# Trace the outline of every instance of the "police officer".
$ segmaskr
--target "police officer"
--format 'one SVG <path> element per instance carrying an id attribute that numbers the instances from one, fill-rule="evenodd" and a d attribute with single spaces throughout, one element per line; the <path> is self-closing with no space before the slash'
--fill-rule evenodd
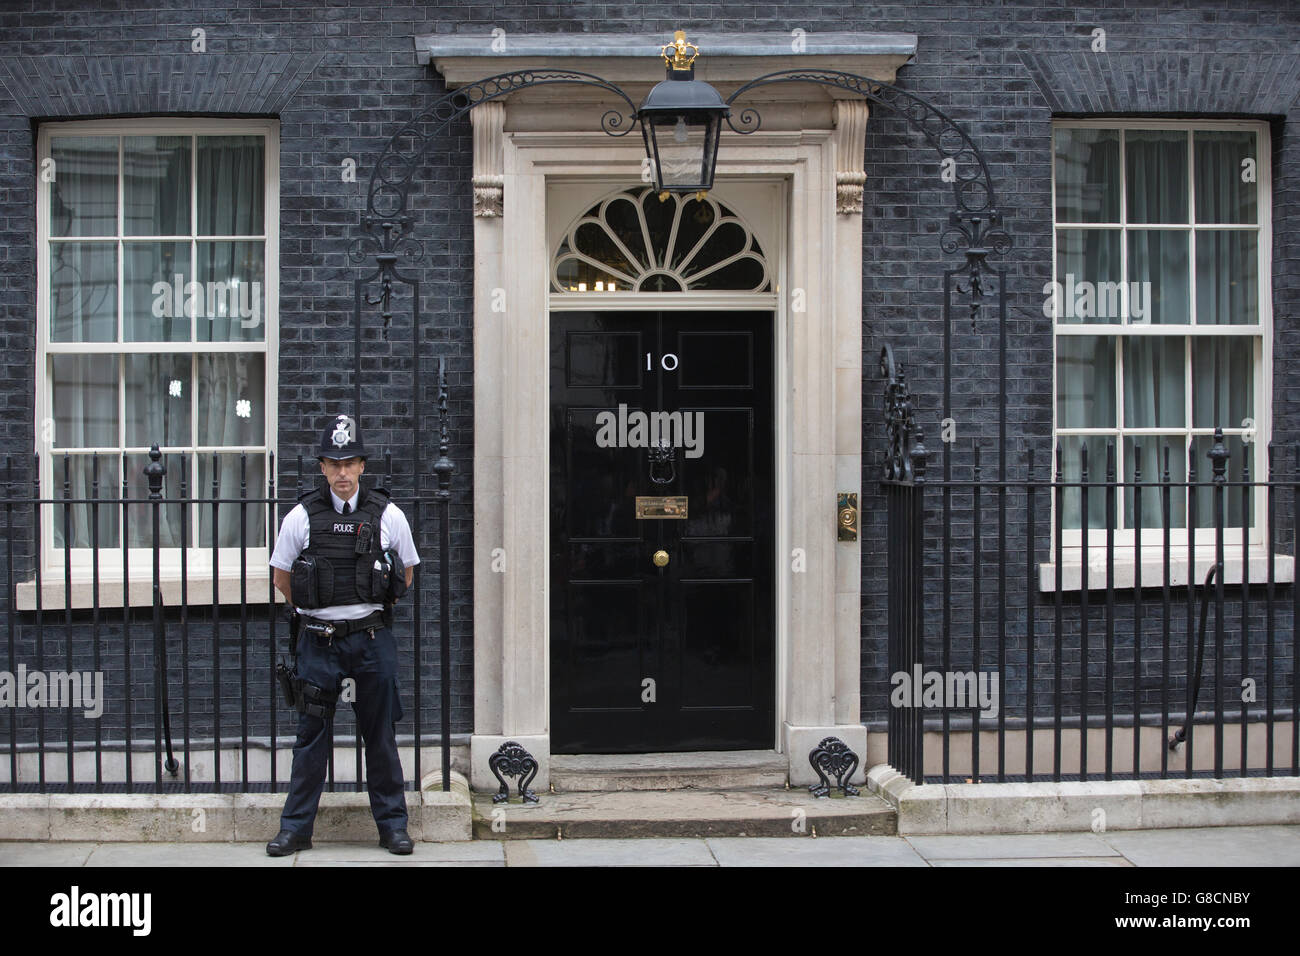
<path id="1" fill-rule="evenodd" d="M 354 418 L 337 414 L 325 427 L 317 453 L 326 485 L 304 495 L 284 519 L 271 560 L 276 586 L 298 611 L 295 623 L 296 672 L 284 676 L 300 713 L 289 790 L 277 836 L 266 845 L 269 856 L 284 856 L 309 847 L 332 746 L 333 716 L 344 678 L 355 679 L 354 713 L 366 748 L 367 787 L 382 846 L 397 854 L 411 854 L 414 844 L 408 833 L 404 783 L 395 737 L 395 723 L 403 716 L 397 689 L 397 656 L 391 616 L 391 606 L 410 584 L 417 556 L 406 517 L 382 489 L 362 490 L 360 484 L 367 454 Z"/>

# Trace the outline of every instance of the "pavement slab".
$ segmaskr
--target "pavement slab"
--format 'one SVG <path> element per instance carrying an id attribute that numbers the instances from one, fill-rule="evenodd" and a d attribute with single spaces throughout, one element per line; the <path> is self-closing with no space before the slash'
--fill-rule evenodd
<path id="1" fill-rule="evenodd" d="M 705 841 L 692 839 L 646 839 L 625 839 L 541 840 L 512 841 L 506 844 L 506 858 L 509 866 L 716 866 L 717 862 Z"/>
<path id="2" fill-rule="evenodd" d="M 909 836 L 905 838 L 916 851 L 928 860 L 955 859 L 992 859 L 1098 857 L 1118 855 L 1118 851 L 1096 834 L 1089 833 L 1064 833 L 1004 835 Z"/>
<path id="3" fill-rule="evenodd" d="M 805 838 L 799 839 L 777 838 L 711 838 L 705 841 L 721 866 L 927 866 L 926 861 L 903 840 L 895 837 L 866 837 Z"/>
<path id="4" fill-rule="evenodd" d="M 61 843 L 53 842 L 31 843 L 0 842 L 0 866 L 45 866 L 56 867 L 83 866 L 97 845 L 93 843 Z"/>
<path id="5" fill-rule="evenodd" d="M 417 843 L 413 855 L 398 857 L 371 842 L 317 842 L 314 848 L 283 859 L 266 857 L 264 843 L 115 843 L 0 842 L 0 865 L 76 867 L 387 866 L 842 866 L 1117 867 L 1140 866 L 1300 866 L 1300 825 L 1044 834 L 909 837 L 887 836 L 812 837 L 811 833 L 795 836 L 477 840 L 471 842 Z"/>
<path id="6" fill-rule="evenodd" d="M 300 856 L 293 865 L 298 868 L 326 867 L 330 868 L 339 867 L 413 867 L 420 868 L 431 867 L 482 868 L 489 867 L 504 868 L 504 861 L 497 862 L 483 861 L 447 861 L 392 857 L 387 860 L 350 861 L 328 860 L 315 860 Z"/>
<path id="7" fill-rule="evenodd" d="M 105 843 L 97 845 L 84 864 L 88 867 L 186 867 L 293 866 L 293 856 L 277 858 L 267 857 L 264 844 L 239 843 L 164 844 L 150 843 Z"/>
<path id="8" fill-rule="evenodd" d="M 488 841 L 477 841 L 454 843 L 435 843 L 415 842 L 414 853 L 400 858 L 379 845 L 377 839 L 374 843 L 322 842 L 313 840 L 313 849 L 299 852 L 298 857 L 301 861 L 350 863 L 359 862 L 389 863 L 407 861 L 450 863 L 478 863 L 501 864 L 504 860 L 504 853 L 499 843 Z"/>
<path id="9" fill-rule="evenodd" d="M 1120 855 L 1109 857 L 1052 857 L 993 859 L 951 859 L 931 860 L 929 865 L 936 868 L 947 867 L 1005 867 L 1009 868 L 1032 867 L 1130 867 L 1134 865 Z"/>
<path id="10" fill-rule="evenodd" d="M 1105 834 L 1105 841 L 1137 866 L 1187 866 L 1194 867 L 1217 866 L 1300 866 L 1300 826 L 1224 827 L 1133 831 L 1113 831 Z"/>

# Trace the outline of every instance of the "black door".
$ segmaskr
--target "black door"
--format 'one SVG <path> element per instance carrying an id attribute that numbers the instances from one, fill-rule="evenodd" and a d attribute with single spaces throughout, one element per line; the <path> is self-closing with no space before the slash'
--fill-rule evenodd
<path id="1" fill-rule="evenodd" d="M 774 744 L 774 523 L 773 315 L 769 312 L 607 312 L 551 314 L 551 433 L 550 478 L 551 748 L 557 754 L 772 748 Z M 686 498 L 686 518 L 637 518 L 638 498 Z M 667 556 L 666 566 L 655 566 L 656 551 Z"/>

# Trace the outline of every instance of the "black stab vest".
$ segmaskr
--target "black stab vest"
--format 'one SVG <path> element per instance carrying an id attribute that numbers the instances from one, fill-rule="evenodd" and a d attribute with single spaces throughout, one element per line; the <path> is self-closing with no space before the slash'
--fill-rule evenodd
<path id="1" fill-rule="evenodd" d="M 307 511 L 309 522 L 309 542 L 302 554 L 316 559 L 319 566 L 319 582 L 321 606 L 346 605 L 365 603 L 383 604 L 386 598 L 382 590 L 378 588 L 374 566 L 381 556 L 381 517 L 390 500 L 387 491 L 381 488 L 360 492 L 355 511 L 345 516 L 336 511 L 328 486 L 301 495 L 300 501 Z M 369 527 L 369 548 L 362 553 L 357 552 L 358 541 Z"/>

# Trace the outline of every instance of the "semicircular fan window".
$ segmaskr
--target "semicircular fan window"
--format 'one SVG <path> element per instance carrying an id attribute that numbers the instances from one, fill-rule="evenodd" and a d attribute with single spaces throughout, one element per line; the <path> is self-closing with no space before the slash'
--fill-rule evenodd
<path id="1" fill-rule="evenodd" d="M 659 292 L 720 291 L 771 292 L 772 285 L 764 252 L 748 227 L 727 207 L 708 197 L 672 195 L 662 202 L 651 187 L 622 191 L 593 206 L 567 230 L 552 262 L 552 290 L 559 292 Z"/>

